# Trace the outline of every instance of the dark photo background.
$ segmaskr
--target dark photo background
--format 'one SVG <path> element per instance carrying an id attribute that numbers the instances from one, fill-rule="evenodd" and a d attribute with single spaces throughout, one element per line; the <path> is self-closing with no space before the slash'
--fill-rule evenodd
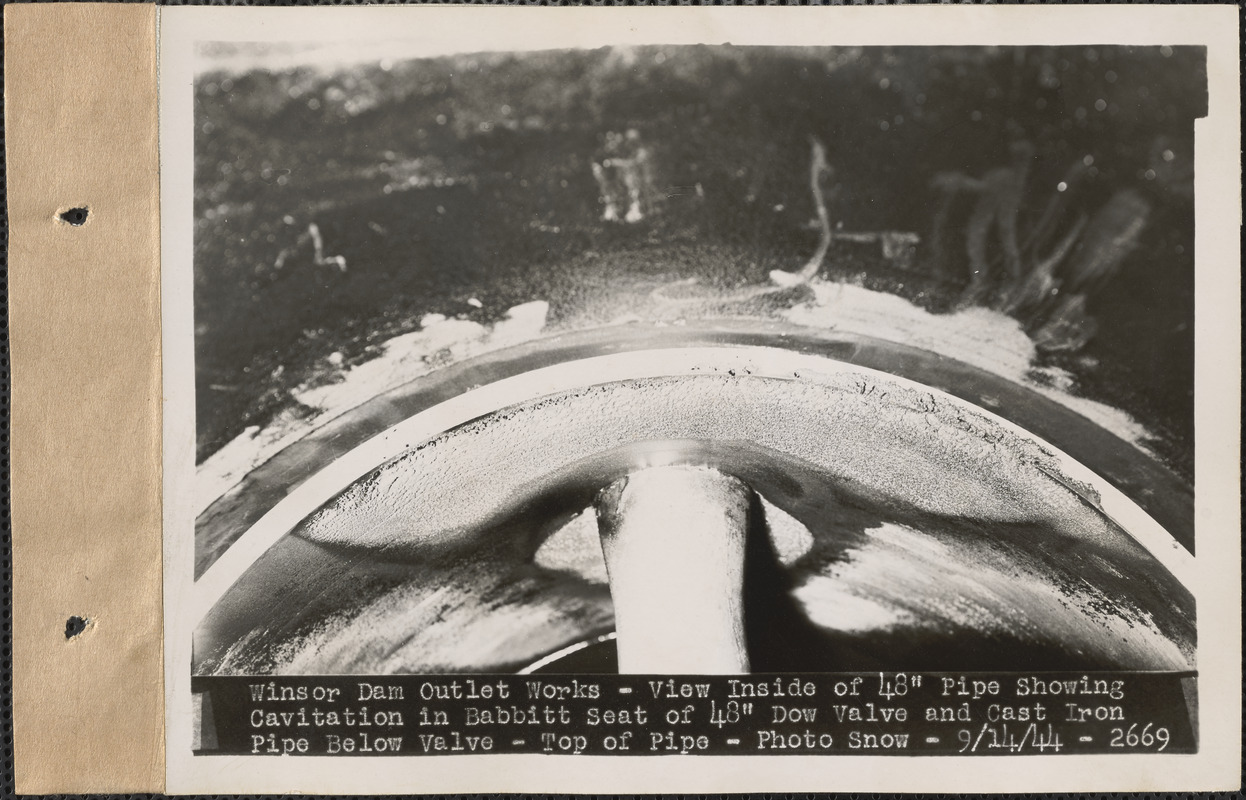
<path id="1" fill-rule="evenodd" d="M 690 278 L 722 290 L 766 282 L 770 269 L 798 270 L 819 244 L 810 185 L 810 141 L 824 143 L 829 167 L 823 178 L 828 216 L 839 231 L 909 231 L 922 237 L 910 259 L 886 259 L 875 249 L 838 242 L 826 258 L 821 275 L 889 291 L 940 314 L 964 306 L 971 272 L 967 247 L 978 190 L 946 191 L 1010 166 L 1017 142 L 1030 142 L 1034 154 L 1018 194 L 1017 239 L 1025 245 L 1018 287 L 1067 243 L 1053 274 L 1084 297 L 1081 315 L 1054 311 L 1051 301 L 1009 308 L 1006 285 L 972 301 L 1014 314 L 1034 336 L 1048 335 L 1041 358 L 1075 375 L 1080 393 L 1126 410 L 1158 436 L 1153 449 L 1189 480 L 1193 461 L 1193 120 L 1206 113 L 1205 59 L 1202 48 L 1057 47 L 825 48 L 653 47 L 460 56 L 365 63 L 345 68 L 238 69 L 266 45 L 206 44 L 195 90 L 195 299 L 198 458 L 202 461 L 243 430 L 294 404 L 292 389 L 317 380 L 317 363 L 338 352 L 349 366 L 372 357 L 378 342 L 414 329 L 430 311 L 489 323 L 517 302 L 548 300 L 551 325 L 606 324 L 648 291 L 654 278 Z M 604 221 L 592 164 L 608 156 L 608 134 L 631 130 L 652 156 L 652 210 L 636 225 Z M 988 255 L 997 270 L 1006 255 L 993 237 Z M 321 239 L 323 258 L 307 242 L 311 224 Z"/>

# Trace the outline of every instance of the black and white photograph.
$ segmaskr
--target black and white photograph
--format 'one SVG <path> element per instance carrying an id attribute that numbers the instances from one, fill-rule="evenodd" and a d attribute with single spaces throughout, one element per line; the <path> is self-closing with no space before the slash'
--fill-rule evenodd
<path id="1" fill-rule="evenodd" d="M 177 41 L 194 78 L 183 86 L 181 204 L 180 299 L 164 311 L 181 344 L 177 452 L 194 471 L 172 494 L 186 529 L 166 531 L 166 558 L 182 558 L 180 655 L 169 670 L 194 706 L 173 716 L 193 757 L 471 754 L 1053 756 L 1138 753 L 1175 757 L 1200 753 L 1201 555 L 1227 532 L 1196 524 L 1196 288 L 1209 236 L 1196 207 L 1196 131 L 1210 116 L 1208 48 L 1175 36 L 1171 43 L 978 44 L 746 42 L 619 35 L 616 40 L 434 37 L 417 17 L 386 16 L 363 37 L 289 35 L 270 23 L 257 34 Z"/>

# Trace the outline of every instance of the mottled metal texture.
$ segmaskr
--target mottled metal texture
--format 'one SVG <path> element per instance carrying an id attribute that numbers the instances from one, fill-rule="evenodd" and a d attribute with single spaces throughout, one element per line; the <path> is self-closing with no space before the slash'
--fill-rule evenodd
<path id="1" fill-rule="evenodd" d="M 592 568 L 558 568 L 601 558 L 591 537 L 579 537 L 581 552 L 552 561 L 538 557 L 543 543 L 591 504 L 599 489 L 640 468 L 657 464 L 708 465 L 739 478 L 809 531 L 813 543 L 790 566 L 782 567 L 761 511 L 748 554 L 746 600 L 750 659 L 754 670 L 999 669 L 1020 658 L 1035 669 L 1187 669 L 1194 664 L 1194 607 L 1190 593 L 1128 534 L 1099 512 L 1094 491 L 1063 474 L 1056 459 L 1042 447 L 963 406 L 876 377 L 800 375 L 788 380 L 722 374 L 624 381 L 546 397 L 462 425 L 377 468 L 342 492 L 257 559 L 195 633 L 199 674 L 499 671 L 521 667 L 555 650 L 611 631 L 614 619 L 609 592 Z"/>

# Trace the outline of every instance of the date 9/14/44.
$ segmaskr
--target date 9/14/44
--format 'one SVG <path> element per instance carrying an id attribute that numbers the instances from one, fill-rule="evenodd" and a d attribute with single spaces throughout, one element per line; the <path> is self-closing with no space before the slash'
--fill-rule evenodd
<path id="1" fill-rule="evenodd" d="M 997 752 L 1002 754 L 1043 753 L 1060 753 L 1067 743 L 1062 737 L 1062 732 L 1050 724 L 1030 723 L 1026 725 L 987 722 L 977 729 L 962 728 L 957 733 L 961 753 Z M 1134 723 L 1126 727 L 1112 727 L 1108 734 L 1108 746 L 1117 749 L 1163 752 L 1172 739 L 1168 728 L 1150 723 Z M 1092 744 L 1095 738 L 1091 733 L 1077 736 L 1077 743 L 1084 746 Z"/>

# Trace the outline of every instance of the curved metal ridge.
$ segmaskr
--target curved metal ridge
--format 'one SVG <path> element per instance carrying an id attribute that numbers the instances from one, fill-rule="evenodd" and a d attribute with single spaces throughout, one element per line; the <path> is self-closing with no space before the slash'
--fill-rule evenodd
<path id="1" fill-rule="evenodd" d="M 998 415 L 1062 450 L 1138 505 L 1190 553 L 1194 553 L 1193 488 L 1159 462 L 1079 414 L 1029 388 L 976 367 L 925 350 L 859 335 L 822 331 L 778 322 L 718 321 L 665 329 L 627 325 L 565 333 L 482 355 L 437 370 L 384 393 L 348 411 L 277 454 L 207 508 L 196 521 L 196 579 L 203 575 L 239 537 L 290 493 L 342 455 L 406 419 L 471 389 L 549 366 L 610 354 L 695 347 L 777 347 L 795 353 L 812 355 L 898 376 L 936 389 Z"/>
<path id="2" fill-rule="evenodd" d="M 832 392 L 843 394 L 843 385 L 858 378 L 883 384 L 898 392 L 928 397 L 955 416 L 957 407 L 963 407 L 968 428 L 940 423 L 941 427 L 960 442 L 942 445 L 959 451 L 967 441 L 986 455 L 992 453 L 989 440 L 1003 435 L 1022 449 L 1011 448 L 1036 473 L 1057 470 L 1066 478 L 1061 483 L 1067 491 L 1070 481 L 1083 483 L 1093 491 L 1077 495 L 1099 497 L 1098 510 L 1122 527 L 1181 583 L 1187 583 L 1192 557 L 1152 518 L 1103 478 L 1018 426 L 980 409 L 973 409 L 939 391 L 843 362 L 772 348 L 704 347 L 623 353 L 558 364 L 503 379 L 458 396 L 410 418 L 357 447 L 302 484 L 268 512 L 195 584 L 197 619 L 202 619 L 243 573 L 269 548 L 333 499 L 379 467 L 438 450 L 432 440 L 502 410 L 567 393 L 583 393 L 583 386 L 600 386 L 649 378 L 694 377 L 747 373 L 751 379 L 779 378 L 796 387 L 810 387 L 829 379 Z M 960 506 L 969 503 L 963 511 L 972 514 L 993 508 L 993 489 L 985 485 L 973 490 L 976 496 L 932 498 L 931 512 L 957 514 Z M 899 491 L 885 464 L 872 465 L 858 457 L 856 470 L 865 469 L 879 485 L 870 491 Z M 915 428 L 899 447 L 920 445 L 934 454 L 942 447 L 917 430 L 928 416 L 919 413 L 907 424 Z M 859 409 L 854 417 L 836 422 L 842 432 L 870 418 L 868 410 Z M 755 436 L 765 439 L 765 419 L 748 422 Z M 475 503 L 476 511 L 463 506 L 465 515 L 489 512 L 468 494 L 462 501 Z M 818 399 L 809 396 L 802 404 L 817 418 Z M 1024 492 L 1013 499 L 1034 505 L 1043 517 L 1039 500 L 1026 500 Z M 459 457 L 454 447 L 441 450 L 450 458 Z M 509 445 L 517 457 L 524 447 L 521 443 Z M 633 414 L 643 427 L 644 409 Z M 768 402 L 781 405 L 784 397 L 776 395 Z M 990 430 L 976 430 L 974 418 Z M 463 489 L 452 481 L 448 485 L 461 494 Z M 912 415 L 907 405 L 898 412 Z M 1017 462 L 1017 455 L 1003 455 Z"/>

